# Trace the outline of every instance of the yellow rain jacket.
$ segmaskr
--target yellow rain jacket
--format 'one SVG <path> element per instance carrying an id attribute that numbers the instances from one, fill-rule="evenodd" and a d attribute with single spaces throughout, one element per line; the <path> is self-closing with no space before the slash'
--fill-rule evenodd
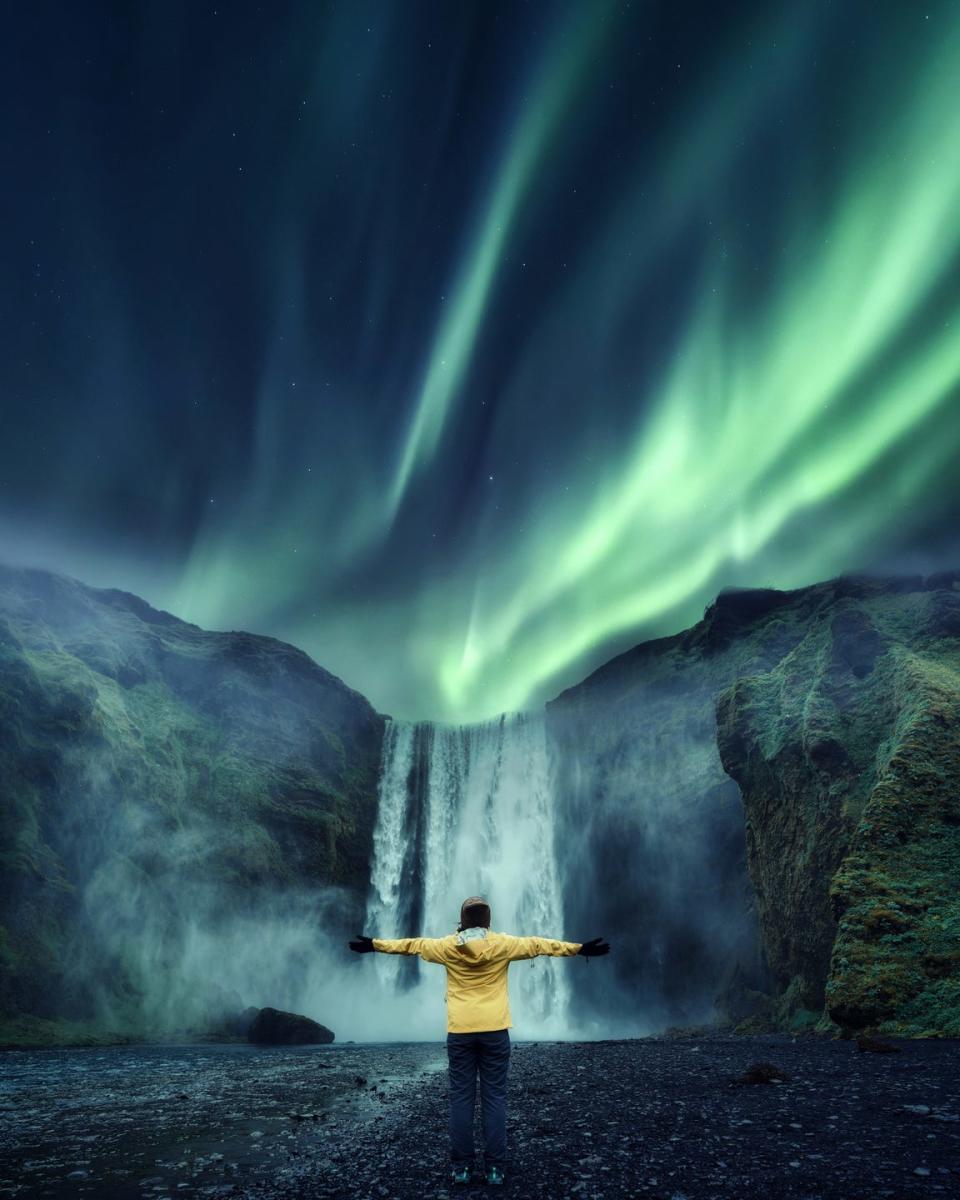
<path id="1" fill-rule="evenodd" d="M 583 944 L 538 937 L 522 937 L 486 930 L 482 935 L 473 929 L 439 938 L 373 939 L 374 950 L 387 953 L 418 955 L 425 961 L 445 965 L 447 974 L 447 1032 L 483 1032 L 508 1028 L 512 1025 L 508 999 L 507 972 L 510 961 L 533 958 L 540 955 L 559 956 L 575 956 Z"/>

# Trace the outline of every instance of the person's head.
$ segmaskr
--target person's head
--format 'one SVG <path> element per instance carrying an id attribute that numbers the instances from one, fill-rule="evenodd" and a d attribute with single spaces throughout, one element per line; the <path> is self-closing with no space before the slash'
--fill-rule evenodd
<path id="1" fill-rule="evenodd" d="M 472 896 L 463 901 L 461 909 L 459 929 L 461 930 L 477 927 L 490 927 L 491 914 L 489 904 L 482 896 Z"/>

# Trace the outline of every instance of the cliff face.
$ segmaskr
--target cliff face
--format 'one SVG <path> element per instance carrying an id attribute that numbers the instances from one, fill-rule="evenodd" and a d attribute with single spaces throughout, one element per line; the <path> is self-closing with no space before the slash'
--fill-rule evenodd
<path id="1" fill-rule="evenodd" d="M 608 972 L 578 975 L 578 1005 L 592 1007 L 599 1017 L 610 1005 L 609 975 L 618 980 L 620 1008 L 647 1013 L 652 1028 L 712 1021 L 718 994 L 723 1012 L 740 1019 L 755 1010 L 769 981 L 760 950 L 753 890 L 747 869 L 742 807 L 737 787 L 723 769 L 716 741 L 715 696 L 742 672 L 771 669 L 803 637 L 799 623 L 777 617 L 787 599 L 779 592 L 761 591 L 723 594 L 700 624 L 676 636 L 645 643 L 611 661 L 547 705 L 547 723 L 556 777 L 559 820 L 557 852 L 563 877 L 566 926 L 620 936 Z"/>
<path id="2" fill-rule="evenodd" d="M 844 580 L 799 594 L 809 611 L 804 639 L 772 670 L 742 677 L 717 698 L 718 740 L 723 766 L 741 786 L 746 817 L 747 853 L 766 955 L 781 1001 L 849 1028 L 871 1027 L 891 1034 L 960 1033 L 960 572 L 920 580 Z"/>
<path id="3" fill-rule="evenodd" d="M 349 930 L 362 914 L 369 869 L 384 719 L 359 695 L 296 649 L 273 639 L 243 633 L 207 633 L 122 592 L 92 588 L 44 571 L 0 569 L 0 1014 L 92 1020 L 106 1008 L 116 1026 L 136 1025 L 153 974 L 162 975 L 185 949 L 178 937 L 201 921 L 207 928 L 247 912 L 282 909 L 285 898 L 311 891 L 327 925 Z"/>
<path id="4" fill-rule="evenodd" d="M 682 634 L 637 646 L 546 706 L 558 780 L 559 838 L 569 927 L 631 932 L 613 968 L 630 1003 L 659 1002 L 665 1020 L 703 1019 L 715 997 L 721 1014 L 750 1028 L 871 1027 L 893 1033 L 960 1033 L 960 723 L 960 572 L 921 579 L 840 579 L 789 593 L 767 590 L 722 592 L 700 623 Z M 583 982 L 581 1000 L 599 1010 L 610 1001 L 595 976 Z"/>

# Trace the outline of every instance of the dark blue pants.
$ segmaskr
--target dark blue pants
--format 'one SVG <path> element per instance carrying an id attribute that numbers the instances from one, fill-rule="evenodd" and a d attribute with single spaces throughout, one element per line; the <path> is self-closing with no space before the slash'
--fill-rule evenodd
<path id="1" fill-rule="evenodd" d="M 506 1128 L 506 1095 L 510 1050 L 510 1041 L 508 1029 L 494 1031 L 447 1034 L 450 1093 L 449 1126 L 452 1161 L 457 1162 L 472 1162 L 474 1155 L 473 1133 L 477 1075 L 480 1079 L 481 1109 L 486 1165 L 504 1165 L 507 1147 Z"/>

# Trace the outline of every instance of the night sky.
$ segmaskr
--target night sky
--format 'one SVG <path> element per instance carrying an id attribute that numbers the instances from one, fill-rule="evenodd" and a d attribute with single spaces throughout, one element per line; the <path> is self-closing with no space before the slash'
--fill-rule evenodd
<path id="1" fill-rule="evenodd" d="M 960 271 L 960 4 L 806 0 L 788 4 L 399 0 L 286 3 L 67 1 L 8 6 L 0 46 L 3 287 L 0 293 L 0 560 L 60 569 L 94 585 L 123 588 L 206 628 L 252 630 L 290 640 L 394 717 L 468 721 L 540 703 L 637 641 L 684 628 L 724 585 L 800 586 L 847 570 L 925 570 L 960 566 Z"/>

